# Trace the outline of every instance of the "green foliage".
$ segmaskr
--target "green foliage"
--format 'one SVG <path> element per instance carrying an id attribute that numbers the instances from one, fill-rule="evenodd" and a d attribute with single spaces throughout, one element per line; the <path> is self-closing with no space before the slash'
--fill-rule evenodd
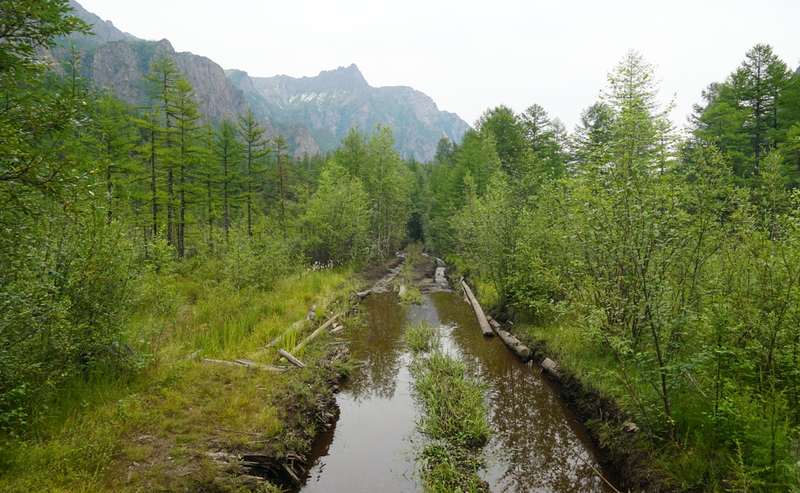
<path id="1" fill-rule="evenodd" d="M 121 226 L 116 223 L 109 225 L 100 210 L 95 214 L 77 219 L 65 218 L 35 225 L 39 230 L 29 232 L 29 241 L 5 248 L 0 285 L 0 371 L 3 376 L 0 386 L 0 424 L 5 432 L 15 434 L 25 429 L 35 412 L 35 406 L 47 402 L 65 379 L 98 371 L 128 371 L 138 366 L 138 357 L 126 341 L 123 328 L 130 301 L 135 271 L 130 263 L 131 247 Z"/>
<path id="2" fill-rule="evenodd" d="M 302 229 L 305 242 L 303 250 L 313 262 L 327 263 L 331 261 L 345 262 L 362 257 L 369 247 L 369 200 L 360 180 L 350 176 L 334 158 L 324 168 L 321 174 L 318 188 L 307 204 L 306 213 L 302 223 Z"/>
<path id="3" fill-rule="evenodd" d="M 372 134 L 368 136 L 353 127 L 342 141 L 342 147 L 335 152 L 333 160 L 351 176 L 360 182 L 368 198 L 369 224 L 369 249 L 366 259 L 374 261 L 382 258 L 398 249 L 406 238 L 407 226 L 412 210 L 410 198 L 414 178 L 394 148 L 394 138 L 390 128 L 386 126 L 377 125 Z"/>

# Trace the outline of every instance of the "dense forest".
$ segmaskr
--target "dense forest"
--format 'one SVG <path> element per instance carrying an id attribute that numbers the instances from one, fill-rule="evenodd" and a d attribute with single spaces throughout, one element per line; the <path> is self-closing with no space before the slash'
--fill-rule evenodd
<path id="1" fill-rule="evenodd" d="M 245 310 L 256 298 L 320 270 L 346 272 L 381 261 L 412 240 L 445 257 L 478 286 L 479 296 L 500 321 L 516 323 L 520 336 L 544 338 L 582 378 L 619 402 L 641 429 L 639 446 L 685 491 L 799 491 L 800 478 L 800 78 L 764 44 L 753 47 L 725 81 L 710 83 L 684 129 L 676 128 L 658 102 L 654 70 L 637 51 L 628 52 L 611 72 L 600 100 L 585 110 L 572 134 L 537 103 L 520 113 L 504 106 L 488 109 L 457 145 L 443 137 L 431 163 L 402 160 L 389 127 L 352 128 L 332 154 L 292 158 L 282 137 L 268 139 L 251 111 L 234 120 L 211 121 L 202 114 L 190 83 L 168 54 L 158 54 L 142 76 L 151 100 L 147 107 L 132 107 L 81 80 L 79 52 L 63 65 L 47 64 L 44 48 L 63 44 L 66 34 L 90 30 L 59 0 L 0 3 L 0 231 L 0 477 L 19 475 L 37 461 L 75 461 L 59 467 L 56 488 L 94 484 L 119 450 L 96 451 L 89 460 L 51 450 L 23 463 L 17 453 L 53 439 L 45 430 L 62 409 L 91 406 L 86 388 L 160 385 L 150 381 L 173 355 L 157 344 L 177 325 L 182 307 L 231 303 L 231 310 Z M 232 342 L 214 326 L 215 316 L 207 313 L 190 334 L 211 350 L 225 351 Z"/>

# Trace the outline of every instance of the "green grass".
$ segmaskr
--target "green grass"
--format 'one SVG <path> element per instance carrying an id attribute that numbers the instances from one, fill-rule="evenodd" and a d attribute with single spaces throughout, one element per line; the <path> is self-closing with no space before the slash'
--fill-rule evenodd
<path id="1" fill-rule="evenodd" d="M 488 412 L 484 399 L 484 389 L 482 385 L 468 377 L 465 363 L 435 350 L 430 356 L 415 360 L 412 366 L 415 393 L 423 404 L 423 415 L 418 424 L 420 431 L 435 439 L 445 439 L 452 443 L 470 447 L 480 446 L 486 443 L 491 433 L 487 417 Z"/>
<path id="2" fill-rule="evenodd" d="M 425 492 L 434 493 L 450 493 L 459 491 L 465 493 L 486 493 L 490 491 L 487 483 L 478 476 L 477 472 L 484 467 L 483 461 L 477 458 L 467 450 L 449 445 L 435 444 L 427 444 L 419 455 L 422 463 L 420 475 Z"/>
<path id="3" fill-rule="evenodd" d="M 468 375 L 466 365 L 458 359 L 442 353 L 439 348 L 440 330 L 424 322 L 407 324 L 405 331 L 405 337 L 411 351 L 417 356 L 411 366 L 414 392 L 422 405 L 421 414 L 416 427 L 432 441 L 424 446 L 417 454 L 418 472 L 424 491 L 437 493 L 462 492 L 489 492 L 488 484 L 477 475 L 484 466 L 478 450 L 487 442 L 491 432 L 488 421 L 488 411 L 484 397 L 484 386 Z M 422 352 L 430 353 L 423 357 Z"/>
<path id="4" fill-rule="evenodd" d="M 400 302 L 407 305 L 416 304 L 422 304 L 424 300 L 422 295 L 418 287 L 414 283 L 405 284 L 406 288 L 403 294 L 399 296 Z"/>
<path id="5" fill-rule="evenodd" d="M 309 417 L 298 423 L 298 412 L 312 411 L 319 393 L 328 393 L 328 372 L 308 369 L 277 373 L 236 366 L 202 364 L 204 357 L 230 361 L 243 357 L 268 365 L 284 364 L 277 355 L 277 348 L 293 348 L 296 342 L 310 333 L 311 324 L 286 332 L 293 323 L 304 318 L 311 304 L 317 303 L 318 324 L 346 307 L 352 271 L 343 269 L 307 273 L 277 280 L 271 290 L 236 289 L 208 278 L 208 272 L 192 272 L 142 279 L 139 305 L 129 320 L 129 341 L 148 363 L 139 373 L 125 377 L 114 373 L 75 375 L 20 438 L 0 436 L 0 491 L 85 491 L 190 490 L 224 473 L 204 456 L 208 451 L 261 449 L 267 446 L 284 451 L 303 446 L 316 431 Z M 324 334 L 302 352 L 306 362 L 313 364 L 326 352 Z M 285 333 L 277 347 L 264 350 L 266 343 Z M 295 388 L 303 387 L 308 396 L 298 396 Z M 187 361 L 187 356 L 200 350 L 199 357 Z"/>
<path id="6" fill-rule="evenodd" d="M 439 328 L 430 326 L 426 321 L 407 324 L 404 334 L 410 350 L 415 353 L 430 351 L 438 346 L 440 335 Z"/>

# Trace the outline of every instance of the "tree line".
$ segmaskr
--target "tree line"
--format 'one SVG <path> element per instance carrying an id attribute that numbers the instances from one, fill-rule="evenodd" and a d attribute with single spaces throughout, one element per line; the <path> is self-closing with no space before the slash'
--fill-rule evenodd
<path id="1" fill-rule="evenodd" d="M 571 136 L 537 104 L 518 114 L 504 105 L 486 111 L 459 146 L 443 139 L 428 174 L 423 226 L 428 244 L 440 251 L 454 252 L 489 299 L 495 298 L 499 318 L 510 314 L 499 307 L 514 306 L 513 318 L 559 327 L 575 335 L 573 350 L 604 362 L 587 376 L 622 403 L 642 429 L 643 448 L 666 457 L 674 478 L 686 488 L 707 491 L 789 491 L 798 488 L 798 438 L 800 434 L 800 289 L 800 173 L 800 75 L 791 72 L 767 45 L 756 45 L 724 82 L 710 84 L 691 116 L 683 136 L 667 117 L 672 105 L 659 106 L 653 68 L 636 52 L 629 52 L 611 74 L 600 100 L 585 110 Z"/>

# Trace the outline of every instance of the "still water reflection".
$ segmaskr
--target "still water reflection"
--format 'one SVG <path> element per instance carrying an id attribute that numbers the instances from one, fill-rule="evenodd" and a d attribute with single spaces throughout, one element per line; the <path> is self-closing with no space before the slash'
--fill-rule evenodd
<path id="1" fill-rule="evenodd" d="M 411 358 L 405 350 L 402 337 L 403 327 L 408 320 L 427 320 L 435 326 L 442 325 L 444 349 L 460 355 L 487 386 L 493 437 L 483 451 L 490 466 L 481 474 L 495 492 L 612 492 L 586 463 L 602 471 L 594 451 L 574 416 L 556 396 L 555 389 L 536 372 L 529 370 L 496 338 L 484 339 L 470 306 L 451 292 L 426 294 L 423 306 L 409 308 L 399 305 L 393 293 L 371 295 L 363 304 L 364 325 L 344 335 L 354 356 L 363 363 L 343 386 L 337 400 L 340 409 L 331 429 L 316 441 L 310 459 L 311 466 L 301 490 L 311 492 L 407 492 L 420 490 L 413 477 L 413 450 L 423 439 L 413 429 L 418 410 L 411 395 L 408 368 Z"/>

